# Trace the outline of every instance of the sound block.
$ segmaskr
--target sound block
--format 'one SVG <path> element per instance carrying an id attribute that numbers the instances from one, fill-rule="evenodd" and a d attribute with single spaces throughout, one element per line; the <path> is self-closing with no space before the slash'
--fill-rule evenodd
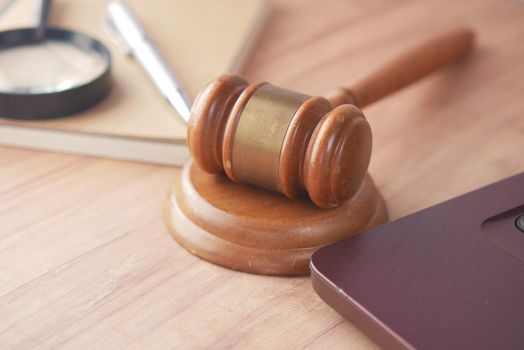
<path id="1" fill-rule="evenodd" d="M 179 244 L 196 256 L 222 266 L 251 273 L 274 275 L 302 275 L 309 274 L 309 257 L 319 248 L 350 236 L 363 230 L 387 222 L 387 211 L 383 200 L 368 174 L 354 196 L 346 203 L 336 209 L 321 209 L 312 204 L 308 197 L 301 200 L 288 199 L 283 195 L 247 185 L 234 183 L 223 175 L 214 175 L 203 172 L 195 163 L 191 162 L 185 166 L 168 193 L 164 208 L 165 219 L 170 232 Z"/>

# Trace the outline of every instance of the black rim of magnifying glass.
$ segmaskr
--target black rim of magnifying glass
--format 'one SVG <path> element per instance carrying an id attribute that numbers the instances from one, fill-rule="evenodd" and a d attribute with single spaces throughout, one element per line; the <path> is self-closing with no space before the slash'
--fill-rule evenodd
<path id="1" fill-rule="evenodd" d="M 102 58 L 106 64 L 104 70 L 97 76 L 85 83 L 56 91 L 37 93 L 22 93 L 0 91 L 0 117 L 15 119 L 22 119 L 31 120 L 57 118 L 80 112 L 96 104 L 105 98 L 111 89 L 111 55 L 105 46 L 97 40 L 83 34 L 64 29 L 47 27 L 43 36 L 39 33 L 37 28 L 18 29 L 0 32 L 0 51 L 18 46 L 35 44 L 44 41 L 57 41 L 70 44 L 86 52 L 92 52 Z"/>

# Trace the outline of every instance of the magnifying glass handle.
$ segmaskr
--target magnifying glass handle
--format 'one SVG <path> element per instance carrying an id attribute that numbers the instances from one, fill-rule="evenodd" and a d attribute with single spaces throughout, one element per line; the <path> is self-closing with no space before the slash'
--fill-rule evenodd
<path id="1" fill-rule="evenodd" d="M 38 39 L 44 39 L 45 35 L 45 29 L 47 26 L 50 8 L 51 8 L 52 0 L 38 0 L 39 2 L 38 6 L 39 4 L 37 15 L 37 33 Z"/>

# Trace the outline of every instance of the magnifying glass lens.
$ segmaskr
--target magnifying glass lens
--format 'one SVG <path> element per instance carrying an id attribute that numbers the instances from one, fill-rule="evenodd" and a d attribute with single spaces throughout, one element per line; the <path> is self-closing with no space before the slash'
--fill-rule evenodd
<path id="1" fill-rule="evenodd" d="M 95 79 L 107 69 L 108 61 L 94 51 L 86 51 L 79 47 L 66 42 L 53 40 L 47 40 L 42 42 L 34 44 L 19 45 L 0 50 L 0 91 L 12 93 L 29 94 L 47 93 L 58 92 L 82 85 Z"/>

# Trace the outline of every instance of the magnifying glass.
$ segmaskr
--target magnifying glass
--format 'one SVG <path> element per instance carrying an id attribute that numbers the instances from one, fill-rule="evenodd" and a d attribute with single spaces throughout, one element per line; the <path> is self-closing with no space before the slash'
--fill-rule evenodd
<path id="1" fill-rule="evenodd" d="M 47 20 L 52 0 L 40 0 L 39 5 L 39 20 L 36 27 L 11 30 L 0 32 L 0 117 L 19 119 L 46 119 L 60 117 L 79 112 L 97 103 L 107 96 L 111 88 L 111 59 L 109 51 L 102 43 L 81 33 L 47 26 Z"/>

